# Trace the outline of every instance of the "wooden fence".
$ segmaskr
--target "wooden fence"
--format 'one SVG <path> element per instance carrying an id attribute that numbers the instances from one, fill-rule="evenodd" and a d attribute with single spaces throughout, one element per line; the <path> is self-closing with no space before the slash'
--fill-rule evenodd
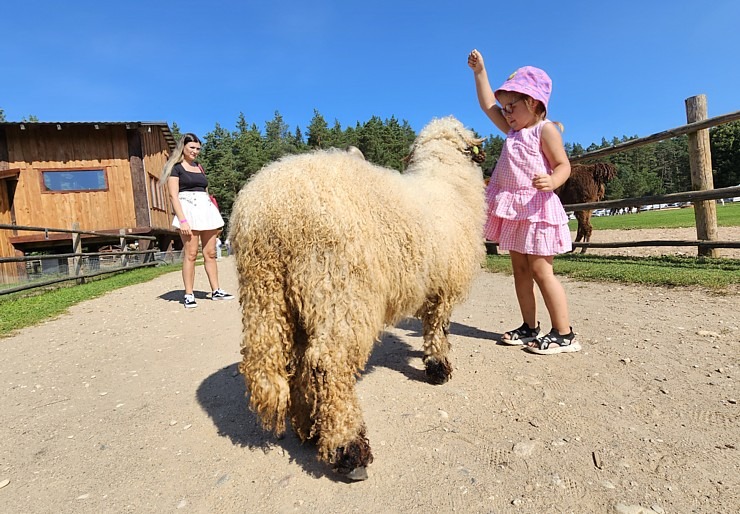
<path id="1" fill-rule="evenodd" d="M 114 250 L 103 252 L 82 252 L 82 236 L 87 235 L 109 240 L 117 236 L 107 233 L 80 230 L 74 223 L 72 229 L 50 228 L 0 224 L 0 230 L 43 232 L 48 239 L 49 233 L 64 233 L 72 235 L 72 253 L 31 255 L 12 257 L 0 257 L 0 268 L 9 263 L 22 263 L 25 269 L 26 263 L 51 259 L 66 259 L 69 263 L 66 274 L 57 273 L 51 278 L 43 278 L 0 289 L 0 295 L 74 280 L 79 284 L 84 283 L 85 279 L 105 274 L 155 265 L 162 261 L 155 258 L 160 251 L 156 249 L 144 250 L 132 250 L 128 248 L 127 240 L 156 240 L 155 236 L 135 235 L 127 234 L 125 230 L 121 229 L 117 237 L 121 250 Z M 100 269 L 100 258 L 106 259 L 109 265 L 104 269 Z M 84 266 L 85 262 L 97 262 L 99 266 Z"/>
<path id="2" fill-rule="evenodd" d="M 599 208 L 612 209 L 671 203 L 692 202 L 721 199 L 740 196 L 740 186 L 701 191 L 694 191 L 616 200 L 564 205 L 565 211 L 589 210 Z M 696 247 L 705 253 L 709 250 L 717 248 L 740 248 L 740 241 L 704 240 L 651 240 L 628 242 L 601 243 L 596 242 L 582 243 L 573 243 L 574 248 L 608 248 L 641 247 L 680 246 Z"/>

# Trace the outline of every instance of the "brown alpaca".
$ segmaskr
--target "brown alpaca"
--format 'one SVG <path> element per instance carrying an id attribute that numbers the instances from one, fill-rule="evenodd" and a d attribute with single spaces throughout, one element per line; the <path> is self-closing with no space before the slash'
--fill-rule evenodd
<path id="1" fill-rule="evenodd" d="M 568 180 L 562 186 L 555 190 L 563 205 L 601 201 L 604 197 L 607 182 L 616 176 L 618 170 L 610 163 L 595 163 L 582 165 L 576 164 L 571 166 L 571 174 Z M 590 220 L 593 210 L 583 210 L 574 212 L 578 225 L 575 242 L 589 242 L 592 234 L 592 227 Z M 580 253 L 585 253 L 586 248 L 582 248 Z"/>

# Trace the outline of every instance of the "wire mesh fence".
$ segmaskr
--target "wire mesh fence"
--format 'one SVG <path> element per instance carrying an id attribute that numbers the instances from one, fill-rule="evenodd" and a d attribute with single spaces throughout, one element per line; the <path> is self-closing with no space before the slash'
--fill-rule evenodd
<path id="1" fill-rule="evenodd" d="M 84 282 L 85 279 L 109 273 L 129 270 L 142 267 L 182 263 L 182 251 L 161 251 L 157 250 L 139 251 L 116 250 L 77 254 L 42 254 L 25 256 L 20 258 L 4 258 L 3 275 L 0 285 L 0 295 L 23 290 L 70 281 Z M 10 266 L 15 266 L 14 273 L 8 273 Z"/>

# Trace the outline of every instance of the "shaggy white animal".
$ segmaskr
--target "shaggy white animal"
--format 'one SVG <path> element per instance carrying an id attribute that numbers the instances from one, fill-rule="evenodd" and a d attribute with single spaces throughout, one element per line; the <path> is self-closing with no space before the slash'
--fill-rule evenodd
<path id="1" fill-rule="evenodd" d="M 408 315 L 422 319 L 424 364 L 431 383 L 445 383 L 450 376 L 448 329 L 452 307 L 463 299 L 486 254 L 482 232 L 485 199 L 481 168 L 472 161 L 483 161 L 478 139 L 455 118 L 434 119 L 416 138 L 405 174 L 373 165 L 347 152 L 322 151 L 284 158 L 260 170 L 238 194 L 231 217 L 229 238 L 235 251 L 244 328 L 241 367 L 250 396 L 250 405 L 267 429 L 284 432 L 286 415 L 301 440 L 316 439 L 320 458 L 353 479 L 364 479 L 372 456 L 355 390 L 356 377 L 364 368 L 380 332 Z"/>

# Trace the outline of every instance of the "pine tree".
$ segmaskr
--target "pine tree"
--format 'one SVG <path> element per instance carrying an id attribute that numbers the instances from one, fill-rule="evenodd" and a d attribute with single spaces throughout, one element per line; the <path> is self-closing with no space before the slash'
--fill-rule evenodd
<path id="1" fill-rule="evenodd" d="M 714 185 L 716 188 L 729 187 L 740 185 L 740 121 L 737 121 L 718 126 L 710 130 L 710 145 L 712 157 L 712 164 L 714 175 Z"/>
<path id="2" fill-rule="evenodd" d="M 329 138 L 328 125 L 323 116 L 319 112 L 318 110 L 314 109 L 314 114 L 308 126 L 307 133 L 308 133 L 307 144 L 310 149 L 323 149 L 328 148 L 328 142 Z"/>

